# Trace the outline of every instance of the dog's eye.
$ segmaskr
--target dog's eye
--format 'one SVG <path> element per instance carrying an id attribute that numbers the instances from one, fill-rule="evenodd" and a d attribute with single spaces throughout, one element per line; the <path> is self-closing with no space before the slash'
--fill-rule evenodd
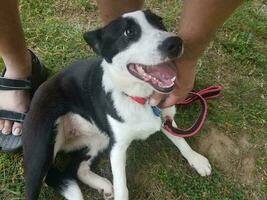
<path id="1" fill-rule="evenodd" d="M 126 36 L 128 38 L 133 38 L 134 37 L 136 33 L 135 29 L 134 29 L 130 27 L 128 27 L 124 32 L 124 36 Z"/>

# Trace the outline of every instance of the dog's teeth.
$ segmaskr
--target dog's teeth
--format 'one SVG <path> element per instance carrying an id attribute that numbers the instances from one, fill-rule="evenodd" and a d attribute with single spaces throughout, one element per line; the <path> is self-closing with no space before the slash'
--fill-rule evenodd
<path id="1" fill-rule="evenodd" d="M 164 85 L 161 81 L 158 85 L 162 88 L 169 88 L 171 86 L 168 86 Z"/>
<path id="2" fill-rule="evenodd" d="M 164 85 L 164 83 L 160 82 L 159 81 L 159 85 L 158 83 L 159 87 L 165 88 L 169 88 L 173 86 L 174 84 L 174 82 L 173 82 L 169 85 Z"/>
<path id="3" fill-rule="evenodd" d="M 142 78 L 146 81 L 149 81 L 150 79 L 146 77 L 144 77 Z"/>
<path id="4" fill-rule="evenodd" d="M 141 67 L 143 66 L 137 65 L 136 69 L 138 73 L 141 73 L 139 74 L 144 75 L 145 73 L 144 69 Z"/>
<path id="5" fill-rule="evenodd" d="M 175 83 L 176 78 L 176 76 L 171 79 L 173 83 L 174 81 Z"/>
<path id="6" fill-rule="evenodd" d="M 144 80 L 147 81 L 151 80 L 151 76 L 145 73 L 142 75 Z"/>
<path id="7" fill-rule="evenodd" d="M 137 70 L 139 73 L 143 73 L 145 72 L 141 69 L 143 68 L 138 67 Z"/>

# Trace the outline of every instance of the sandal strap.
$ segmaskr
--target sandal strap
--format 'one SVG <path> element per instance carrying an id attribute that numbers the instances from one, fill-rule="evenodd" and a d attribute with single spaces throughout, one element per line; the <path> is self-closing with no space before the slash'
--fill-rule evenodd
<path id="1" fill-rule="evenodd" d="M 24 121 L 26 114 L 24 113 L 15 112 L 6 110 L 0 110 L 0 119 L 14 121 L 14 122 L 18 122 L 22 123 Z"/>
<path id="2" fill-rule="evenodd" d="M 30 80 L 26 79 L 25 80 L 21 79 L 11 79 L 3 77 L 0 77 L 0 90 L 28 90 L 32 89 L 32 85 Z"/>

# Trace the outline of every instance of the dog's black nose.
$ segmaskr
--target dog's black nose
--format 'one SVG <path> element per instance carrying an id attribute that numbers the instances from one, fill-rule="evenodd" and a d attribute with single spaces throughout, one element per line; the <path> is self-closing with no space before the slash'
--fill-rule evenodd
<path id="1" fill-rule="evenodd" d="M 159 50 L 164 54 L 171 59 L 178 57 L 182 53 L 183 43 L 181 38 L 179 37 L 170 37 L 166 39 L 165 39 L 161 45 L 159 46 Z"/>

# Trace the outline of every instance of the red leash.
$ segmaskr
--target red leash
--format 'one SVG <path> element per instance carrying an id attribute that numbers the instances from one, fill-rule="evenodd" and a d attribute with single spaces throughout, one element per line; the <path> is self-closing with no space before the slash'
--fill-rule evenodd
<path id="1" fill-rule="evenodd" d="M 221 97 L 220 93 L 223 88 L 222 86 L 218 85 L 216 86 L 212 86 L 202 90 L 190 92 L 189 94 L 192 95 L 186 99 L 182 102 L 175 104 L 178 105 L 189 105 L 194 102 L 198 100 L 199 100 L 201 108 L 200 113 L 197 119 L 191 127 L 187 129 L 181 129 L 173 126 L 172 124 L 173 120 L 171 117 L 167 116 L 165 121 L 162 125 L 162 128 L 172 135 L 179 137 L 190 137 L 197 134 L 203 126 L 204 122 L 205 122 L 208 110 L 207 100 Z M 132 96 L 128 96 L 137 103 L 144 105 L 146 103 L 146 99 L 141 97 Z M 159 108 L 154 106 L 151 107 L 155 115 L 159 117 L 161 112 Z"/>
<path id="2" fill-rule="evenodd" d="M 187 129 L 183 129 L 177 128 L 172 125 L 173 120 L 171 119 L 172 118 L 167 116 L 165 121 L 163 124 L 163 129 L 164 129 L 169 133 L 175 136 L 184 137 L 190 137 L 197 134 L 203 126 L 204 122 L 205 122 L 208 108 L 206 100 L 213 99 L 220 97 L 221 95 L 220 93 L 223 88 L 223 87 L 219 85 L 217 86 L 212 86 L 202 90 L 195 92 L 190 92 L 191 96 L 183 101 L 183 102 L 177 104 L 178 106 L 181 105 L 189 105 L 195 101 L 199 100 L 201 108 L 201 110 L 199 116 L 192 126 L 191 127 Z"/>
<path id="3" fill-rule="evenodd" d="M 189 92 L 191 96 L 184 100 L 184 101 L 177 104 L 175 105 L 189 105 L 194 102 L 198 100 L 199 100 L 201 108 L 199 116 L 192 126 L 190 128 L 186 129 L 181 129 L 173 126 L 172 124 L 173 120 L 172 118 L 167 116 L 165 121 L 162 126 L 167 132 L 175 136 L 182 137 L 190 137 L 197 134 L 203 126 L 204 122 L 205 122 L 208 108 L 207 104 L 207 100 L 221 97 L 220 93 L 223 88 L 223 87 L 219 85 L 217 86 L 212 86 L 202 90 Z M 144 104 L 146 103 L 146 99 L 145 98 L 129 96 L 132 100 L 140 104 Z M 153 111 L 155 114 L 154 110 L 153 108 Z M 156 108 L 159 110 L 161 109 Z"/>

